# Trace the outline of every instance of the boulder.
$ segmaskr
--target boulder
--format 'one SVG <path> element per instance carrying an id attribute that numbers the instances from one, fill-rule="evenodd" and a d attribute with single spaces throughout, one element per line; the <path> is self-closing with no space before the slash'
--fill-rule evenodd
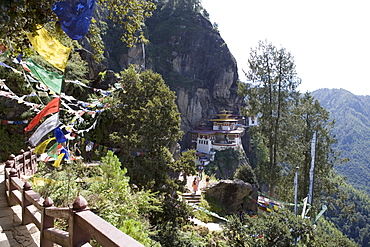
<path id="1" fill-rule="evenodd" d="M 207 197 L 211 197 L 219 201 L 225 208 L 227 214 L 235 214 L 241 211 L 248 212 L 253 211 L 251 212 L 257 213 L 258 209 L 257 203 L 258 197 L 258 192 L 256 188 L 252 185 L 241 180 L 223 180 L 209 185 L 206 189 L 205 194 Z"/>

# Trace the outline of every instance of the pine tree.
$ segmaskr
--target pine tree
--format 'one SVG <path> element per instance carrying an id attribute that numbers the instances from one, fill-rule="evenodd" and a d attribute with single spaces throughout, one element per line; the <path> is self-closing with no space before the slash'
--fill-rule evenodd
<path id="1" fill-rule="evenodd" d="M 247 78 L 253 83 L 249 84 L 240 84 L 240 94 L 245 97 L 248 111 L 257 114 L 261 114 L 259 121 L 260 125 L 256 127 L 261 136 L 263 143 L 269 150 L 268 161 L 259 164 L 263 166 L 267 166 L 266 169 L 260 169 L 267 171 L 266 178 L 270 188 L 270 195 L 274 195 L 274 188 L 280 178 L 279 174 L 281 169 L 280 162 L 282 161 L 281 156 L 282 149 L 287 140 L 287 131 L 286 117 L 292 104 L 298 96 L 296 89 L 300 82 L 296 77 L 295 65 L 292 55 L 283 48 L 278 49 L 270 43 L 260 41 L 259 46 L 250 53 L 249 65 L 250 69 L 246 74 Z"/>
<path id="2" fill-rule="evenodd" d="M 110 146 L 114 145 L 121 150 L 118 155 L 120 158 L 123 166 L 127 168 L 132 183 L 142 188 L 158 190 L 162 190 L 170 178 L 169 174 L 174 171 L 173 158 L 169 150 L 181 138 L 182 134 L 180 130 L 180 118 L 177 107 L 175 103 L 175 94 L 168 88 L 160 75 L 149 71 L 139 73 L 132 67 L 121 73 L 121 79 L 125 90 L 116 91 L 110 98 L 110 110 L 103 112 L 100 122 L 98 126 L 105 126 L 96 130 L 93 138 L 101 143 L 108 142 L 115 142 L 108 145 Z M 170 190 L 167 186 L 166 190 Z"/>

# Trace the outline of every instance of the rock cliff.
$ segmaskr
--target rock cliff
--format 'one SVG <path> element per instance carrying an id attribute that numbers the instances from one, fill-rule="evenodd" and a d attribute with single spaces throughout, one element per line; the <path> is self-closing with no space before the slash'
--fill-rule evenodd
<path id="1" fill-rule="evenodd" d="M 214 29 L 211 23 L 196 10 L 182 5 L 172 5 L 159 1 L 153 16 L 146 21 L 146 36 L 151 41 L 147 44 L 127 49 L 120 40 L 114 27 L 109 27 L 103 37 L 106 47 L 105 55 L 107 60 L 107 68 L 116 71 L 123 70 L 131 64 L 136 64 L 143 69 L 150 69 L 161 74 L 166 82 L 177 95 L 177 103 L 182 119 L 181 129 L 185 132 L 214 117 L 218 113 L 224 109 L 239 113 L 241 99 L 237 94 L 237 82 L 238 78 L 236 62 L 218 31 Z M 186 147 L 187 134 L 181 144 Z"/>

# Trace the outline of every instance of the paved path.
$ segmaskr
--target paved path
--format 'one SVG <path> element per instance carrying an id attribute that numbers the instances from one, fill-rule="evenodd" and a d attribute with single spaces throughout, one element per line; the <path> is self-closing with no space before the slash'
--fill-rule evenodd
<path id="1" fill-rule="evenodd" d="M 194 217 L 188 219 L 193 222 L 196 225 L 198 225 L 206 227 L 211 231 L 218 231 L 222 230 L 222 228 L 221 224 L 215 223 L 205 223 Z M 192 185 L 193 179 L 198 176 L 188 176 L 187 178 L 187 182 L 186 186 L 187 190 L 191 191 L 192 192 L 193 190 Z M 205 178 L 203 178 L 203 179 L 199 181 L 198 191 L 196 192 L 197 196 L 198 194 L 200 195 L 202 191 L 206 186 Z M 180 175 L 180 179 L 182 179 L 181 177 Z"/>
<path id="2" fill-rule="evenodd" d="M 193 192 L 192 183 L 193 182 L 195 177 L 197 177 L 198 176 L 189 175 L 191 176 L 187 176 L 187 181 L 186 188 L 189 192 Z M 205 187 L 206 187 L 206 183 L 204 177 L 203 179 L 199 181 L 198 188 L 198 190 L 196 194 L 201 194 L 201 190 Z M 181 174 L 179 178 L 181 180 L 183 180 L 183 176 Z"/>
<path id="3" fill-rule="evenodd" d="M 4 164 L 0 164 L 0 247 L 38 247 L 40 234 L 38 229 L 33 223 L 25 225 L 21 225 L 21 206 L 17 205 L 17 206 L 10 207 L 8 206 L 5 194 L 4 168 Z"/>

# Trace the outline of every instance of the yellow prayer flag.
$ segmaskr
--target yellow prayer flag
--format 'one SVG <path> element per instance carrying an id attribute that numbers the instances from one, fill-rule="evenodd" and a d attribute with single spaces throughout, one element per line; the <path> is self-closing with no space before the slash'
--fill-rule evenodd
<path id="1" fill-rule="evenodd" d="M 54 180 L 49 179 L 34 177 L 31 178 L 33 186 L 45 186 L 46 184 L 50 184 L 55 181 L 52 181 Z"/>
<path id="2" fill-rule="evenodd" d="M 33 36 L 31 33 L 27 34 L 28 37 L 32 45 L 39 54 L 42 57 L 55 67 L 64 72 L 69 55 L 71 49 L 63 45 L 56 39 L 48 33 L 46 29 L 42 27 L 35 32 L 39 35 Z"/>
<path id="3" fill-rule="evenodd" d="M 58 159 L 56 160 L 55 161 L 53 165 L 55 167 L 60 167 L 60 164 L 65 154 L 66 153 L 62 153 L 58 155 Z"/>
<path id="4" fill-rule="evenodd" d="M 33 180 L 32 183 L 33 181 L 33 186 L 44 186 L 45 184 L 45 180 L 43 178 L 33 177 L 32 180 Z"/>
<path id="5" fill-rule="evenodd" d="M 44 153 L 47 146 L 50 142 L 51 141 L 56 139 L 57 138 L 53 137 L 51 138 L 50 138 L 46 140 L 40 144 L 35 148 L 34 153 L 40 154 Z"/>

